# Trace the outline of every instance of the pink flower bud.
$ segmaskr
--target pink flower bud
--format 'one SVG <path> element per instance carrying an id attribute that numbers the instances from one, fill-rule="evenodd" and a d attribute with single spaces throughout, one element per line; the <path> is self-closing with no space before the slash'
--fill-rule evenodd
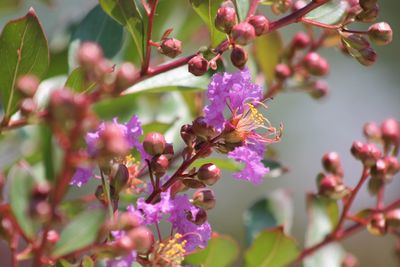
<path id="1" fill-rule="evenodd" d="M 312 85 L 312 87 L 310 93 L 311 97 L 315 99 L 320 99 L 326 97 L 329 93 L 328 83 L 326 81 L 322 80 L 316 80 Z"/>
<path id="2" fill-rule="evenodd" d="M 249 23 L 247 22 L 241 22 L 233 27 L 231 35 L 232 35 L 232 38 L 236 44 L 242 45 L 246 45 L 253 41 L 255 39 L 256 35 L 254 27 Z"/>
<path id="3" fill-rule="evenodd" d="M 235 46 L 232 50 L 230 57 L 231 59 L 232 64 L 236 67 L 240 69 L 242 69 L 245 65 L 248 59 L 248 55 L 246 51 L 246 50 L 239 46 Z"/>
<path id="4" fill-rule="evenodd" d="M 379 126 L 375 123 L 373 122 L 369 122 L 371 123 L 366 123 L 363 128 L 363 132 L 365 137 L 370 140 L 376 140 L 376 141 L 381 139 L 381 130 Z"/>
<path id="5" fill-rule="evenodd" d="M 120 192 L 127 184 L 129 179 L 129 172 L 127 167 L 123 164 L 118 164 L 115 169 L 112 170 L 111 175 L 111 186 L 113 186 L 116 192 Z"/>
<path id="6" fill-rule="evenodd" d="M 144 150 L 150 155 L 155 156 L 163 153 L 166 146 L 166 141 L 164 137 L 161 133 L 153 132 L 149 132 L 145 137 L 143 143 Z"/>
<path id="7" fill-rule="evenodd" d="M 233 27 L 237 22 L 236 13 L 235 9 L 232 7 L 226 6 L 225 6 L 218 8 L 217 15 L 214 22 L 217 29 L 221 31 L 229 34 L 231 31 Z"/>
<path id="8" fill-rule="evenodd" d="M 336 175 L 341 176 L 343 175 L 343 171 L 341 162 L 339 154 L 335 152 L 331 152 L 324 154 L 324 155 L 322 159 L 322 164 L 324 168 L 326 171 Z"/>
<path id="9" fill-rule="evenodd" d="M 369 66 L 375 63 L 377 59 L 377 55 L 374 49 L 370 47 L 369 47 L 359 50 L 359 56 L 355 58 L 360 62 L 360 63 L 366 66 Z"/>
<path id="10" fill-rule="evenodd" d="M 128 62 L 127 63 L 123 63 L 120 67 L 117 72 L 115 84 L 116 84 L 116 93 L 119 93 L 124 90 L 131 86 L 139 74 L 134 65 Z"/>
<path id="11" fill-rule="evenodd" d="M 381 128 L 382 137 L 385 143 L 389 145 L 389 144 L 398 145 L 400 144 L 400 124 L 398 120 L 392 118 L 388 118 L 390 119 L 387 119 L 382 123 Z"/>
<path id="12" fill-rule="evenodd" d="M 147 253 L 152 246 L 154 242 L 154 237 L 152 231 L 146 227 L 142 226 L 140 226 L 128 232 L 128 236 L 130 237 L 134 244 L 135 250 L 136 250 L 140 253 Z"/>
<path id="13" fill-rule="evenodd" d="M 29 75 L 26 75 L 19 77 L 16 84 L 16 88 L 23 96 L 28 97 L 33 97 L 36 92 L 40 82 L 38 78 L 36 76 L 27 74 Z"/>
<path id="14" fill-rule="evenodd" d="M 182 43 L 181 41 L 174 38 L 167 38 L 163 40 L 162 41 L 158 50 L 161 54 L 165 55 L 171 58 L 175 58 L 178 55 L 182 53 Z"/>
<path id="15" fill-rule="evenodd" d="M 282 64 L 278 64 L 275 68 L 275 75 L 277 79 L 277 80 L 282 81 L 286 80 L 288 78 L 292 75 L 292 72 L 290 68 L 287 64 L 281 63 Z"/>
<path id="16" fill-rule="evenodd" d="M 164 155 L 159 155 L 152 158 L 151 165 L 152 170 L 157 174 L 155 175 L 161 176 L 165 174 L 169 166 L 169 162 L 168 158 Z"/>
<path id="17" fill-rule="evenodd" d="M 119 127 L 113 123 L 106 123 L 104 130 L 100 132 L 100 153 L 102 157 L 107 157 L 123 156 L 127 154 L 128 150 L 128 144 L 123 132 L 120 127 Z"/>
<path id="18" fill-rule="evenodd" d="M 197 213 L 196 213 L 194 217 L 191 212 L 188 213 L 187 218 L 190 222 L 192 222 L 197 225 L 201 225 L 205 223 L 207 220 L 207 212 L 203 209 L 199 209 Z"/>
<path id="19" fill-rule="evenodd" d="M 380 179 L 384 180 L 386 176 L 387 170 L 387 165 L 384 159 L 378 159 L 375 164 L 371 168 L 371 176 L 376 179 Z"/>
<path id="20" fill-rule="evenodd" d="M 180 131 L 181 137 L 185 143 L 186 143 L 189 147 L 192 143 L 196 138 L 192 130 L 192 126 L 188 124 L 182 126 Z"/>
<path id="21" fill-rule="evenodd" d="M 365 144 L 359 141 L 354 141 L 352 145 L 351 150 L 352 155 L 357 159 L 361 160 L 362 156 L 364 152 L 364 146 Z"/>
<path id="22" fill-rule="evenodd" d="M 329 65 L 326 59 L 320 56 L 318 53 L 314 52 L 309 52 L 304 58 L 303 63 L 304 61 L 304 66 L 308 72 L 310 72 L 312 75 L 321 76 L 327 75 L 329 71 Z"/>
<path id="23" fill-rule="evenodd" d="M 188 71 L 194 75 L 197 76 L 201 76 L 205 74 L 207 72 L 208 68 L 208 62 L 203 56 L 199 55 L 197 55 L 190 59 L 188 63 Z"/>
<path id="24" fill-rule="evenodd" d="M 303 32 L 298 32 L 298 34 L 297 32 L 293 38 L 292 43 L 292 44 L 295 49 L 303 49 L 309 46 L 311 42 L 309 35 Z"/>
<path id="25" fill-rule="evenodd" d="M 216 201 L 214 193 L 211 189 L 200 189 L 195 192 L 194 193 L 192 199 L 193 197 L 193 204 L 199 207 L 206 209 L 206 210 L 211 209 L 215 207 Z"/>
<path id="26" fill-rule="evenodd" d="M 261 15 L 254 15 L 249 18 L 248 23 L 250 23 L 254 28 L 256 36 L 259 36 L 269 31 L 269 21 L 265 16 Z"/>
<path id="27" fill-rule="evenodd" d="M 102 49 L 98 44 L 91 42 L 84 42 L 80 47 L 78 53 L 78 58 L 79 62 L 82 66 L 90 69 L 95 67 L 97 64 L 103 60 L 103 53 Z"/>
<path id="28" fill-rule="evenodd" d="M 211 163 L 209 163 L 202 165 L 198 170 L 197 177 L 198 175 L 199 180 L 203 181 L 206 184 L 210 186 L 214 184 L 220 179 L 221 175 L 221 171 L 216 165 Z"/>
<path id="29" fill-rule="evenodd" d="M 387 226 L 385 218 L 383 214 L 382 213 L 378 213 L 373 215 L 371 220 L 367 227 L 368 232 L 373 235 L 380 236 L 386 234 L 387 230 Z"/>
<path id="30" fill-rule="evenodd" d="M 37 105 L 33 99 L 31 98 L 24 98 L 20 104 L 20 110 L 22 115 L 25 116 L 29 116 L 37 110 Z"/>
<path id="31" fill-rule="evenodd" d="M 385 22 L 379 22 L 381 23 L 376 23 L 370 26 L 368 30 L 368 36 L 372 42 L 376 44 L 377 45 L 386 45 L 392 42 L 393 38 L 393 32 L 389 24 Z"/>
<path id="32" fill-rule="evenodd" d="M 385 216 L 387 224 L 389 227 L 398 228 L 400 227 L 400 209 L 393 209 L 395 210 L 391 210 L 386 213 Z"/>

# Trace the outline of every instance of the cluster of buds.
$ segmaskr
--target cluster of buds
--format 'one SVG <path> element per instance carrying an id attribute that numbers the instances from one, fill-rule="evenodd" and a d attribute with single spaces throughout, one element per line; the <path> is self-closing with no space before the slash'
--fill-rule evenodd
<path id="1" fill-rule="evenodd" d="M 115 72 L 115 66 L 108 61 L 104 56 L 102 48 L 98 44 L 90 42 L 85 42 L 80 46 L 77 57 L 78 61 L 84 72 L 85 76 L 85 84 L 89 85 L 94 83 L 98 86 L 96 88 L 104 95 L 117 95 L 131 85 L 132 85 L 137 78 L 139 74 L 134 65 L 130 63 L 123 63 Z"/>
<path id="2" fill-rule="evenodd" d="M 33 98 L 39 86 L 40 80 L 35 76 L 30 74 L 19 77 L 16 84 L 16 89 L 22 98 L 19 104 L 20 112 L 21 110 L 21 115 L 28 117 L 32 115 L 37 109 L 37 105 Z"/>
<path id="3" fill-rule="evenodd" d="M 373 235 L 381 236 L 387 233 L 388 232 L 392 231 L 397 232 L 400 228 L 400 209 L 394 209 L 386 212 L 381 212 L 373 214 L 367 226 L 367 230 Z"/>
<path id="4" fill-rule="evenodd" d="M 325 173 L 320 173 L 317 177 L 317 181 L 318 191 L 319 195 L 334 199 L 340 199 L 344 197 L 349 193 L 349 189 L 344 185 L 343 180 L 343 175 L 344 175 L 342 166 L 341 161 L 339 155 L 335 152 L 329 152 L 324 155 L 322 159 L 322 163 Z"/>
<path id="5" fill-rule="evenodd" d="M 364 143 L 357 141 L 353 143 L 351 150 L 353 156 L 360 160 L 366 168 L 370 168 L 371 179 L 369 182 L 369 189 L 372 194 L 376 194 L 385 183 L 389 183 L 400 170 L 400 164 L 396 156 L 398 155 L 400 142 L 400 125 L 398 121 L 394 119 L 387 119 L 379 126 L 375 123 L 368 123 L 364 125 L 364 134 L 370 143 Z M 383 152 L 379 148 L 377 144 L 383 144 Z"/>
<path id="6" fill-rule="evenodd" d="M 172 144 L 167 143 L 164 137 L 161 133 L 153 132 L 149 132 L 145 137 L 143 143 L 144 150 L 152 157 L 149 162 L 149 167 L 152 173 L 158 179 L 164 175 L 168 169 L 169 165 L 169 161 L 174 154 L 174 152 Z"/>

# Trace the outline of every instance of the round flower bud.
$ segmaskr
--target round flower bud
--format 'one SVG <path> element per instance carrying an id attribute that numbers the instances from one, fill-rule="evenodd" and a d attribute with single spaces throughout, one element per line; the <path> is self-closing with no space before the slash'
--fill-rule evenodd
<path id="1" fill-rule="evenodd" d="M 230 57 L 231 59 L 232 64 L 236 67 L 240 69 L 242 69 L 245 65 L 248 59 L 248 55 L 246 51 L 246 50 L 239 46 L 235 46 L 232 50 Z"/>
<path id="2" fill-rule="evenodd" d="M 103 52 L 101 47 L 97 44 L 93 42 L 84 42 L 80 47 L 78 53 L 78 60 L 79 62 L 83 67 L 92 68 L 94 67 L 103 60 Z"/>
<path id="3" fill-rule="evenodd" d="M 198 169 L 197 178 L 202 181 L 206 184 L 210 186 L 214 184 L 220 179 L 221 175 L 221 171 L 216 165 L 211 163 L 208 163 L 203 165 Z"/>
<path id="4" fill-rule="evenodd" d="M 375 63 L 377 59 L 377 55 L 374 49 L 370 47 L 368 47 L 357 51 L 359 52 L 359 56 L 355 58 L 362 64 L 362 65 L 369 66 Z"/>
<path id="5" fill-rule="evenodd" d="M 200 208 L 195 214 L 194 217 L 191 211 L 187 215 L 187 219 L 191 222 L 197 225 L 201 225 L 205 223 L 207 220 L 207 212 L 203 209 Z"/>
<path id="6" fill-rule="evenodd" d="M 336 175 L 342 176 L 343 175 L 343 171 L 341 162 L 339 154 L 335 152 L 331 152 L 324 154 L 324 155 L 322 159 L 322 164 L 323 166 L 326 171 Z"/>
<path id="7" fill-rule="evenodd" d="M 128 236 L 130 237 L 134 244 L 135 250 L 136 250 L 140 253 L 147 253 L 152 246 L 154 242 L 154 237 L 152 231 L 146 227 L 142 226 L 140 226 L 128 232 Z"/>
<path id="8" fill-rule="evenodd" d="M 232 35 L 232 38 L 236 44 L 242 45 L 246 45 L 253 41 L 255 39 L 256 35 L 254 27 L 249 23 L 247 22 L 241 22 L 233 27 L 231 35 Z"/>
<path id="9" fill-rule="evenodd" d="M 308 3 L 303 0 L 298 0 L 293 4 L 292 9 L 293 13 L 294 12 L 303 8 L 307 5 L 307 4 Z"/>
<path id="10" fill-rule="evenodd" d="M 212 137 L 215 136 L 215 131 L 213 127 L 207 124 L 204 117 L 202 116 L 200 116 L 193 121 L 192 126 L 192 130 L 195 135 L 204 139 L 207 139 Z"/>
<path id="11" fill-rule="evenodd" d="M 365 10 L 371 9 L 375 7 L 377 3 L 378 0 L 359 0 L 359 5 Z"/>
<path id="12" fill-rule="evenodd" d="M 364 143 L 363 143 L 359 141 L 354 141 L 351 148 L 351 152 L 353 156 L 357 159 L 361 160 L 363 154 L 364 148 Z"/>
<path id="13" fill-rule="evenodd" d="M 28 116 L 32 114 L 33 112 L 37 110 L 37 105 L 35 102 L 32 98 L 24 98 L 20 104 L 20 110 L 22 115 L 24 116 Z"/>
<path id="14" fill-rule="evenodd" d="M 182 126 L 180 131 L 181 137 L 185 143 L 186 144 L 189 146 L 191 146 L 191 145 L 196 138 L 192 130 L 192 126 L 188 124 Z"/>
<path id="15" fill-rule="evenodd" d="M 387 167 L 387 173 L 392 176 L 396 174 L 400 171 L 400 164 L 397 158 L 392 156 L 388 156 L 383 159 L 385 160 Z"/>
<path id="16" fill-rule="evenodd" d="M 310 92 L 310 96 L 313 98 L 318 100 L 327 96 L 329 92 L 328 84 L 326 81 L 322 80 L 317 80 L 312 84 L 312 88 Z"/>
<path id="17" fill-rule="evenodd" d="M 171 58 L 175 58 L 178 55 L 182 53 L 182 43 L 181 41 L 174 38 L 166 38 L 164 39 L 163 39 L 158 49 L 158 51 L 162 54 L 167 56 Z"/>
<path id="18" fill-rule="evenodd" d="M 369 143 L 367 144 L 365 144 L 362 150 L 361 159 L 365 165 L 370 167 L 373 166 L 382 155 L 381 151 L 379 149 L 375 144 Z"/>
<path id="19" fill-rule="evenodd" d="M 117 255 L 124 255 L 135 249 L 135 244 L 131 238 L 129 236 L 125 235 L 117 239 L 115 243 L 113 243 L 113 247 L 115 248 Z"/>
<path id="20" fill-rule="evenodd" d="M 398 228 L 400 227 L 400 209 L 394 209 L 389 211 L 385 214 L 386 222 L 389 227 Z"/>
<path id="21" fill-rule="evenodd" d="M 166 143 L 166 146 L 163 153 L 167 158 L 167 159 L 171 159 L 174 155 L 174 148 L 172 144 L 170 143 Z"/>
<path id="22" fill-rule="evenodd" d="M 133 84 L 138 75 L 138 73 L 134 65 L 128 62 L 127 63 L 123 63 L 117 71 L 115 85 L 116 83 L 116 92 L 118 93 L 126 89 Z"/>
<path id="23" fill-rule="evenodd" d="M 100 147 L 100 151 L 101 156 L 110 157 L 127 155 L 126 154 L 128 151 L 128 144 L 124 134 L 118 126 L 113 123 L 106 123 L 104 130 L 100 132 L 99 140 L 101 141 Z"/>
<path id="24" fill-rule="evenodd" d="M 348 191 L 346 187 L 343 185 L 342 180 L 340 177 L 332 175 L 324 175 L 322 174 L 318 181 L 318 193 L 329 198 L 336 199 L 340 199 L 346 195 Z"/>
<path id="25" fill-rule="evenodd" d="M 275 75 L 277 80 L 282 81 L 286 80 L 288 78 L 292 75 L 292 72 L 290 68 L 287 64 L 281 63 L 282 64 L 278 64 L 275 68 Z"/>
<path id="26" fill-rule="evenodd" d="M 399 145 L 400 141 L 400 124 L 398 120 L 391 118 L 389 118 L 384 121 L 381 125 L 381 129 L 382 137 L 385 143 L 390 144 Z"/>
<path id="27" fill-rule="evenodd" d="M 156 175 L 161 176 L 165 174 L 167 169 L 168 169 L 169 163 L 169 161 L 166 155 L 160 155 L 153 157 L 153 158 L 151 162 L 151 167 L 153 171 L 154 171 Z"/>
<path id="28" fill-rule="evenodd" d="M 377 45 L 386 45 L 392 42 L 393 38 L 393 32 L 389 24 L 385 22 L 379 22 L 381 23 L 376 23 L 370 26 L 368 30 L 368 36 L 372 42 L 376 44 Z"/>
<path id="29" fill-rule="evenodd" d="M 326 59 L 320 56 L 318 53 L 314 52 L 309 52 L 304 58 L 304 66 L 309 73 L 316 76 L 323 76 L 328 74 L 329 70 L 329 65 Z"/>
<path id="30" fill-rule="evenodd" d="M 381 138 L 381 131 L 379 127 L 376 123 L 372 122 L 368 122 L 370 123 L 366 123 L 363 128 L 363 132 L 365 137 L 370 140 L 380 140 Z"/>
<path id="31" fill-rule="evenodd" d="M 123 212 L 118 215 L 117 229 L 114 230 L 126 230 L 124 231 L 130 230 L 139 226 L 140 226 L 140 220 L 138 216 L 130 212 Z"/>
<path id="32" fill-rule="evenodd" d="M 303 32 L 297 32 L 293 38 L 292 42 L 293 48 L 298 49 L 303 49 L 309 46 L 311 42 L 309 35 Z"/>
<path id="33" fill-rule="evenodd" d="M 384 235 L 386 233 L 387 229 L 386 221 L 384 215 L 381 213 L 377 213 L 379 214 L 374 214 L 370 222 L 367 227 L 368 232 L 373 235 L 380 236 Z"/>
<path id="34" fill-rule="evenodd" d="M 111 177 L 111 186 L 113 186 L 116 192 L 120 192 L 126 185 L 128 183 L 129 177 L 129 172 L 127 167 L 123 164 L 118 164 L 115 169 L 113 169 Z"/>
<path id="35" fill-rule="evenodd" d="M 190 59 L 188 63 L 188 71 L 194 75 L 197 76 L 201 76 L 205 74 L 207 72 L 208 68 L 208 61 L 201 55 L 197 55 Z"/>
<path id="36" fill-rule="evenodd" d="M 233 27 L 237 22 L 237 18 L 235 9 L 232 7 L 227 6 L 223 6 L 218 9 L 216 17 L 214 22 L 216 27 L 218 30 L 229 34 L 231 31 Z"/>
<path id="37" fill-rule="evenodd" d="M 359 14 L 356 17 L 357 20 L 363 22 L 374 22 L 378 16 L 379 12 L 379 6 L 380 5 L 376 4 L 371 8 L 367 9 L 365 9 Z"/>
<path id="38" fill-rule="evenodd" d="M 49 231 L 48 232 L 48 233 L 46 237 L 47 241 L 51 244 L 55 244 L 59 239 L 60 237 L 56 230 L 51 230 Z"/>
<path id="39" fill-rule="evenodd" d="M 33 97 L 36 92 L 40 82 L 38 78 L 36 76 L 27 74 L 29 75 L 24 75 L 18 78 L 16 85 L 16 89 L 25 97 Z"/>
<path id="40" fill-rule="evenodd" d="M 193 204 L 206 210 L 211 209 L 215 207 L 216 201 L 214 193 L 211 189 L 203 189 L 205 188 L 195 191 L 192 198 Z"/>
<path id="41" fill-rule="evenodd" d="M 143 147 L 146 152 L 150 155 L 153 156 L 161 154 L 164 152 L 166 145 L 166 141 L 164 137 L 161 133 L 155 132 L 151 132 L 147 134 L 146 135 L 143 142 Z"/>
<path id="42" fill-rule="evenodd" d="M 344 258 L 343 258 L 341 267 L 359 267 L 359 262 L 357 258 L 354 255 L 347 253 Z"/>
<path id="43" fill-rule="evenodd" d="M 264 33 L 268 32 L 269 28 L 269 21 L 265 16 L 261 15 L 254 15 L 249 18 L 248 23 L 250 23 L 254 28 L 256 36 L 259 36 L 263 34 Z"/>

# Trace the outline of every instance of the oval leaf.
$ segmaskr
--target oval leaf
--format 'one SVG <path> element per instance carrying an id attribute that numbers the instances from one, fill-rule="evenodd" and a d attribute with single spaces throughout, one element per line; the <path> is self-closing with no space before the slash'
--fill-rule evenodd
<path id="1" fill-rule="evenodd" d="M 308 13 L 305 17 L 307 19 L 315 21 L 326 24 L 330 24 L 331 25 L 339 23 L 344 17 L 348 8 L 348 4 L 347 0 L 331 0 L 331 1 L 327 3 Z"/>
<path id="2" fill-rule="evenodd" d="M 242 21 L 246 18 L 250 5 L 250 1 L 246 0 L 235 0 L 236 9 L 238 14 L 239 20 Z"/>
<path id="3" fill-rule="evenodd" d="M 135 0 L 99 0 L 100 5 L 107 14 L 119 23 L 127 28 L 132 37 L 136 50 L 141 61 L 143 60 L 143 56 L 145 52 L 145 26 L 143 21 L 142 16 L 136 4 Z"/>
<path id="4" fill-rule="evenodd" d="M 90 83 L 86 82 L 84 70 L 80 67 L 74 69 L 69 76 L 65 84 L 65 86 L 71 89 L 76 92 L 83 92 L 95 86 L 95 83 Z"/>
<path id="5" fill-rule="evenodd" d="M 103 50 L 104 54 L 107 58 L 111 58 L 117 54 L 122 47 L 123 33 L 123 27 L 107 15 L 99 5 L 98 5 L 92 9 L 77 27 L 77 30 L 73 33 L 71 43 L 69 47 L 69 64 L 70 68 L 77 68 L 76 55 L 77 51 L 82 42 L 89 41 L 97 43 Z"/>
<path id="6" fill-rule="evenodd" d="M 268 84 L 274 80 L 275 76 L 275 68 L 279 61 L 280 56 L 283 50 L 283 42 L 281 37 L 279 33 L 276 31 L 271 33 L 257 37 L 254 43 L 255 47 L 255 57 L 258 64 L 265 77 Z"/>
<path id="7" fill-rule="evenodd" d="M 49 52 L 47 40 L 39 21 L 33 8 L 31 8 L 26 16 L 9 22 L 4 28 L 0 36 L 0 92 L 6 119 L 19 109 L 17 105 L 20 98 L 19 94 L 15 90 L 16 83 L 19 77 L 28 74 L 33 74 L 40 78 L 46 73 L 49 65 Z"/>
<path id="8" fill-rule="evenodd" d="M 207 25 L 209 29 L 210 33 L 211 45 L 212 47 L 216 47 L 219 43 L 225 39 L 225 34 L 217 30 L 215 26 L 214 27 L 214 22 L 217 12 L 218 9 L 223 1 L 224 0 L 190 0 L 192 6 L 195 11 Z"/>
<path id="9" fill-rule="evenodd" d="M 285 235 L 282 228 L 276 228 L 278 229 L 264 231 L 257 237 L 250 248 L 246 251 L 245 258 L 245 267 L 283 267 L 295 259 L 299 253 L 295 240 Z"/>
<path id="10" fill-rule="evenodd" d="M 11 209 L 19 225 L 26 235 L 31 238 L 33 237 L 35 232 L 34 228 L 34 224 L 30 217 L 28 213 L 29 212 L 30 198 L 34 183 L 34 179 L 30 174 L 27 166 L 15 165 L 9 172 L 8 180 L 10 181 L 10 201 Z"/>
<path id="11" fill-rule="evenodd" d="M 74 251 L 85 247 L 93 243 L 96 239 L 99 230 L 105 218 L 105 212 L 102 210 L 88 210 L 74 218 L 63 230 L 60 235 L 60 239 L 56 244 L 52 254 L 53 257 L 59 257 L 65 255 Z"/>
<path id="12" fill-rule="evenodd" d="M 189 255 L 185 259 L 185 263 L 198 266 L 209 267 L 222 267 L 229 266 L 238 258 L 239 248 L 236 242 L 228 236 L 221 235 L 212 238 L 209 242 L 207 248 L 194 253 Z"/>

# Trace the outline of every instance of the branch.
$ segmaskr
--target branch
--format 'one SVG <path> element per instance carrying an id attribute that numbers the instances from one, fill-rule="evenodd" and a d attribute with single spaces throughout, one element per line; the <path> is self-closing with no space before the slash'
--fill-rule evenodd
<path id="1" fill-rule="evenodd" d="M 150 8 L 150 12 L 148 15 L 148 25 L 147 32 L 146 49 L 146 53 L 144 61 L 143 61 L 141 73 L 146 74 L 148 70 L 150 64 L 151 54 L 151 40 L 153 27 L 154 17 L 158 3 L 158 0 L 153 0 Z"/>

